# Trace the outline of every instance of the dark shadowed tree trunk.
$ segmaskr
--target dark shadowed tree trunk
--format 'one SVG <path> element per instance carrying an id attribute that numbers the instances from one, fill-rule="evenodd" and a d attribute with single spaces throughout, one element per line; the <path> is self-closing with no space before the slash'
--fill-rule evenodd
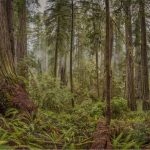
<path id="1" fill-rule="evenodd" d="M 98 52 L 98 48 L 96 48 L 96 71 L 97 85 L 97 97 L 99 98 L 100 97 L 100 93 L 99 80 L 99 61 L 98 56 L 99 58 Z M 98 41 L 97 40 L 97 42 L 98 42 Z"/>
<path id="2" fill-rule="evenodd" d="M 58 62 L 58 49 L 59 43 L 60 29 L 60 19 L 58 15 L 57 20 L 57 31 L 56 35 L 57 33 L 56 37 L 56 41 L 55 54 L 55 58 L 54 71 L 54 77 L 57 78 L 57 74 Z"/>
<path id="3" fill-rule="evenodd" d="M 11 107 L 16 108 L 22 111 L 27 111 L 30 113 L 32 113 L 36 108 L 32 101 L 29 99 L 28 94 L 24 88 L 22 82 L 18 81 L 18 79 L 15 72 L 13 61 L 12 49 L 11 44 L 11 36 L 9 32 L 10 30 L 9 31 L 8 17 L 9 17 L 5 7 L 6 5 L 5 0 L 0 0 L 0 44 L 0 82 L 1 80 L 0 89 L 0 95 L 2 95 L 0 102 L 0 113 L 4 114 L 7 110 L 7 109 Z M 9 94 L 9 98 L 8 96 Z"/>
<path id="4" fill-rule="evenodd" d="M 14 69 L 12 57 L 11 47 L 11 43 L 10 36 L 8 28 L 7 13 L 5 7 L 5 0 L 0 0 L 0 73 L 2 77 L 6 77 L 10 76 L 11 78 L 14 73 Z"/>
<path id="5" fill-rule="evenodd" d="M 112 83 L 111 78 L 112 74 L 111 67 L 112 54 L 113 46 L 113 38 L 114 40 L 113 36 L 114 38 L 113 31 L 113 22 L 112 18 L 109 17 L 109 59 L 110 73 L 110 97 L 111 95 L 111 81 Z M 106 88 L 108 88 L 106 86 L 108 85 L 106 84 L 107 82 L 105 76 L 104 79 L 105 77 L 104 82 L 103 96 L 102 100 L 103 98 L 103 102 L 106 98 L 107 92 Z M 106 59 L 105 57 L 104 63 L 106 66 Z M 106 74 L 106 68 L 105 66 L 105 71 L 104 71 Z"/>
<path id="6" fill-rule="evenodd" d="M 100 92 L 99 81 L 99 60 L 98 56 L 99 42 L 100 42 L 99 39 L 99 35 L 97 34 L 96 19 L 95 17 L 96 15 L 93 8 L 92 7 L 93 11 L 93 28 L 94 32 L 93 30 L 94 34 L 94 41 L 93 39 L 94 43 L 93 41 L 93 46 L 95 53 L 96 67 L 95 66 L 96 72 L 96 78 L 97 92 L 97 98 L 101 97 L 100 96 Z M 92 2 L 93 4 L 93 1 Z"/>
<path id="7" fill-rule="evenodd" d="M 148 65 L 147 50 L 147 45 L 146 32 L 146 28 L 145 13 L 145 2 L 144 0 L 140 0 L 140 12 L 141 18 L 140 16 L 141 28 L 141 63 L 142 79 L 142 92 L 143 106 L 143 110 L 148 110 L 150 109 L 149 98 L 149 82 L 148 75 L 149 77 L 148 69 Z"/>
<path id="8" fill-rule="evenodd" d="M 111 64 L 110 61 L 110 13 L 109 4 L 109 0 L 105 0 L 106 10 L 106 42 L 105 57 L 105 62 L 106 78 L 106 104 L 107 108 L 106 113 L 106 123 L 109 125 L 110 124 L 111 116 L 110 99 L 111 97 L 110 94 L 110 80 L 111 76 L 110 65 Z"/>
<path id="9" fill-rule="evenodd" d="M 113 74 L 114 72 L 115 76 L 119 77 L 123 74 L 121 74 L 122 72 L 121 65 L 122 59 L 121 55 L 122 49 L 122 44 L 123 46 L 120 32 L 121 30 L 121 20 L 120 18 L 121 16 L 118 17 L 116 17 L 116 25 L 114 29 L 115 29 L 115 49 L 114 56 L 114 60 L 113 69 L 114 67 Z"/>
<path id="10" fill-rule="evenodd" d="M 62 62 L 60 63 L 63 63 L 59 66 L 61 66 L 60 70 L 60 74 L 61 84 L 63 86 L 67 86 L 67 78 L 66 74 L 67 64 L 67 55 L 65 52 L 65 56 L 62 58 L 64 58 Z"/>
<path id="11" fill-rule="evenodd" d="M 71 3 L 71 38 L 70 53 L 70 85 L 71 91 L 73 94 L 73 54 L 74 40 L 74 0 L 72 0 Z M 72 107 L 74 107 L 74 101 L 72 98 Z"/>
<path id="12" fill-rule="evenodd" d="M 135 50 L 136 48 L 135 57 L 135 98 L 140 100 L 141 98 L 142 100 L 142 87 L 141 72 L 141 56 L 140 41 L 140 23 L 139 16 L 136 21 L 135 34 Z"/>
<path id="13" fill-rule="evenodd" d="M 8 28 L 9 32 L 10 36 L 9 34 L 11 45 L 11 50 L 13 58 L 13 61 L 15 57 L 15 53 L 14 40 L 14 29 L 13 16 L 14 18 L 13 13 L 13 2 L 15 1 L 11 0 L 6 0 L 6 8 L 7 16 Z"/>
<path id="14" fill-rule="evenodd" d="M 129 108 L 133 111 L 136 110 L 136 102 L 134 94 L 135 94 L 134 91 L 134 72 L 133 55 L 133 49 L 132 36 L 132 32 L 131 15 L 131 0 L 127 0 L 126 2 L 125 0 L 125 13 L 126 17 L 125 22 L 125 28 L 126 44 L 126 85 L 128 104 Z"/>
<path id="15" fill-rule="evenodd" d="M 109 59 L 110 73 L 110 97 L 112 97 L 112 76 L 111 63 L 112 59 L 113 47 L 114 38 L 114 34 L 113 21 L 111 17 L 110 20 L 110 33 L 109 37 L 110 35 L 109 39 L 110 37 L 110 42 L 109 47 L 110 45 L 109 49 L 110 55 L 109 53 L 110 57 L 109 55 L 110 58 Z"/>
<path id="16" fill-rule="evenodd" d="M 110 132 L 109 127 L 111 119 L 110 99 L 110 72 L 111 74 L 110 67 L 110 15 L 109 4 L 109 0 L 105 0 L 106 10 L 106 41 L 105 58 L 105 62 L 106 80 L 106 105 L 107 103 L 106 112 L 106 123 L 100 120 L 97 126 L 96 131 L 94 134 L 93 141 L 93 145 L 92 143 L 91 149 L 112 149 L 112 145 L 110 139 Z"/>
<path id="17" fill-rule="evenodd" d="M 27 55 L 27 27 L 26 25 L 27 21 L 26 12 L 27 14 L 26 5 L 26 0 L 21 0 L 23 1 L 18 0 L 18 25 L 17 40 L 17 51 L 16 49 L 17 57 L 17 66 L 21 61 L 25 60 L 24 59 Z M 20 75 L 26 77 L 27 75 L 27 66 L 24 64 L 23 64 L 17 68 L 19 76 Z"/>

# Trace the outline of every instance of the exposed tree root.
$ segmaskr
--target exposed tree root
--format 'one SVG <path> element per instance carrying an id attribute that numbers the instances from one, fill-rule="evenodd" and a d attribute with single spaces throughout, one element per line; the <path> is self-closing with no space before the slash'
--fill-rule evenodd
<path id="1" fill-rule="evenodd" d="M 104 121 L 99 121 L 98 125 L 97 126 L 96 130 L 93 137 L 94 141 L 91 147 L 91 149 L 96 149 L 98 150 L 107 149 L 111 150 L 112 149 L 112 145 L 110 139 L 110 133 L 109 128 Z"/>

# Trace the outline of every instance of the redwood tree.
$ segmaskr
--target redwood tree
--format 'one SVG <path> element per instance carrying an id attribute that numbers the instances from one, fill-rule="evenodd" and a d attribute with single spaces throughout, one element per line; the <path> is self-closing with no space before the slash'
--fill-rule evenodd
<path id="1" fill-rule="evenodd" d="M 109 0 L 105 0 L 106 10 L 106 42 L 105 57 L 105 63 L 106 79 L 106 102 L 107 106 L 106 115 L 106 123 L 109 125 L 110 124 L 111 116 L 110 99 L 111 97 L 110 94 L 110 82 L 111 74 L 110 67 L 111 63 L 110 62 L 110 11 L 109 4 Z"/>
<path id="2" fill-rule="evenodd" d="M 19 0 L 17 1 L 18 11 L 18 25 L 17 40 L 17 64 L 21 63 L 20 62 L 24 60 L 24 59 L 27 55 L 27 25 L 26 27 L 27 22 L 27 18 L 26 13 L 27 15 L 26 4 L 26 0 Z M 18 69 L 18 74 L 22 76 L 26 76 L 27 74 L 27 68 L 25 64 L 22 64 L 22 66 L 19 66 Z"/>
<path id="3" fill-rule="evenodd" d="M 73 54 L 74 40 L 74 0 L 71 0 L 71 38 L 70 53 L 70 85 L 71 91 L 73 94 Z M 74 101 L 72 98 L 72 105 L 74 108 Z"/>
<path id="4" fill-rule="evenodd" d="M 58 15 L 57 18 L 57 27 L 56 40 L 55 54 L 55 58 L 54 71 L 54 77 L 57 78 L 57 74 L 58 62 L 58 49 L 59 43 L 60 29 L 60 19 Z"/>
<path id="5" fill-rule="evenodd" d="M 148 110 L 150 109 L 149 98 L 149 82 L 148 75 L 149 77 L 148 69 L 148 65 L 147 50 L 147 45 L 146 32 L 146 28 L 145 13 L 145 2 L 144 0 L 140 0 L 140 12 L 141 18 L 140 16 L 141 28 L 141 64 L 142 80 L 142 92 L 143 106 L 143 110 Z"/>
<path id="6" fill-rule="evenodd" d="M 0 38 L 1 36 L 0 45 L 0 58 L 1 56 L 0 61 L 0 75 L 4 77 L 12 77 L 13 73 L 14 75 L 14 70 L 12 69 L 14 69 L 12 57 L 11 48 L 11 41 L 8 26 L 7 15 L 5 4 L 5 0 L 0 0 Z"/>
<path id="7" fill-rule="evenodd" d="M 136 102 L 134 94 L 134 71 L 133 54 L 133 50 L 132 35 L 132 31 L 131 14 L 131 0 L 128 0 L 124 1 L 125 10 L 125 14 L 126 18 L 125 19 L 125 28 L 126 44 L 126 88 L 128 103 L 129 108 L 133 111 L 136 110 Z"/>
<path id="8" fill-rule="evenodd" d="M 140 41 L 140 23 L 139 14 L 138 16 L 135 23 L 135 43 L 134 41 L 135 47 L 135 51 L 136 49 L 135 56 L 135 98 L 141 100 L 142 98 L 142 87 L 141 72 L 141 56 Z"/>
<path id="9" fill-rule="evenodd" d="M 7 20 L 9 33 L 10 35 L 9 34 L 11 45 L 11 50 L 13 58 L 13 61 L 15 57 L 15 53 L 14 40 L 14 24 L 13 19 L 14 15 L 13 17 L 14 14 L 13 11 L 14 13 L 13 8 L 13 4 L 14 0 L 6 0 L 6 6 Z"/>

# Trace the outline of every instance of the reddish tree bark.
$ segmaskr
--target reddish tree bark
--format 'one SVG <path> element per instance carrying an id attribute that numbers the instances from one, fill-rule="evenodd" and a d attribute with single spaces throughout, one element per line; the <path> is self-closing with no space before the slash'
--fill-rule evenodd
<path id="1" fill-rule="evenodd" d="M 27 21 L 26 12 L 26 0 L 24 0 L 20 2 L 20 0 L 18 2 L 18 26 L 17 41 L 17 64 L 20 64 L 18 63 L 24 60 L 24 59 L 27 55 L 27 32 L 26 25 Z M 25 77 L 27 76 L 27 66 L 23 64 L 23 65 L 18 67 L 18 74 Z"/>
<path id="2" fill-rule="evenodd" d="M 142 92 L 143 106 L 143 110 L 149 110 L 150 108 L 149 93 L 149 80 L 148 65 L 147 50 L 147 45 L 146 32 L 146 28 L 145 13 L 145 0 L 140 0 L 140 12 L 141 18 L 140 16 L 141 28 L 141 63 L 142 79 Z"/>
<path id="3" fill-rule="evenodd" d="M 14 14 L 13 11 L 14 13 L 13 8 L 13 2 L 15 1 L 11 0 L 6 0 L 6 6 L 7 18 L 8 26 L 9 34 L 11 45 L 11 50 L 13 58 L 14 61 L 15 57 L 15 53 L 14 40 L 14 26 L 13 19 L 14 15 L 13 17 Z"/>
<path id="4" fill-rule="evenodd" d="M 136 110 L 136 102 L 135 97 L 134 93 L 135 95 L 134 82 L 134 71 L 133 54 L 133 49 L 132 36 L 132 32 L 131 15 L 131 9 L 130 11 L 131 4 L 131 0 L 127 0 L 129 1 L 125 1 L 125 12 L 126 16 L 125 23 L 125 28 L 126 44 L 126 88 L 128 103 L 129 108 L 133 111 Z"/>
<path id="5" fill-rule="evenodd" d="M 110 86 L 111 85 L 110 83 L 111 73 L 110 69 L 111 65 L 110 67 L 111 64 L 110 59 L 111 61 L 110 56 L 110 15 L 109 4 L 109 0 L 105 0 L 106 12 L 106 42 L 105 57 L 105 63 L 106 79 L 106 104 L 107 108 L 106 113 L 106 122 L 109 126 L 111 119 L 111 115 L 110 100 L 111 96 L 110 95 L 110 88 L 111 90 Z"/>

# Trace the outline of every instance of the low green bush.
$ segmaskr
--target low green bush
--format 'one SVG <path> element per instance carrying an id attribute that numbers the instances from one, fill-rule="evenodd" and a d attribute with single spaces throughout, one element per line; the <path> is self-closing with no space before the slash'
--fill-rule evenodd
<path id="1" fill-rule="evenodd" d="M 142 144 L 142 143 L 137 141 L 132 138 L 132 134 L 130 133 L 126 134 L 128 133 L 121 132 L 121 133 L 111 141 L 113 141 L 112 145 L 113 143 L 113 148 L 116 149 L 124 149 L 122 150 L 131 149 L 140 149 L 140 148 Z"/>
<path id="2" fill-rule="evenodd" d="M 127 104 L 127 100 L 126 100 L 122 98 L 116 98 L 118 97 L 114 98 L 113 98 L 111 102 L 112 114 L 112 116 L 113 118 L 120 117 L 125 113 L 127 113 L 129 110 Z"/>
<path id="3" fill-rule="evenodd" d="M 37 103 L 40 108 L 44 108 L 45 109 L 59 112 L 61 109 L 61 111 L 66 108 L 66 106 L 70 104 L 71 106 L 71 100 L 73 97 L 73 96 L 70 91 L 67 87 L 60 87 L 60 82 L 53 78 L 49 75 L 45 74 L 47 75 L 40 75 L 36 78 L 32 78 L 31 81 L 31 83 L 28 89 L 28 90 L 30 93 L 32 99 Z"/>

